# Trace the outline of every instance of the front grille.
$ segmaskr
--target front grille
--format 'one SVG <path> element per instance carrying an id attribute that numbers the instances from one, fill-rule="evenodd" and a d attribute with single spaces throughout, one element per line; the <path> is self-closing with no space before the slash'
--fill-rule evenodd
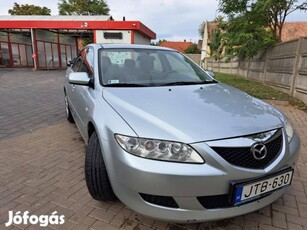
<path id="1" fill-rule="evenodd" d="M 267 155 L 264 159 L 260 160 L 255 159 L 251 151 L 251 147 L 212 147 L 212 149 L 228 162 L 233 165 L 242 167 L 246 168 L 259 169 L 263 169 L 273 162 L 277 158 L 281 151 L 282 147 L 282 133 L 279 129 L 269 140 L 264 143 L 267 149 Z"/>
<path id="2" fill-rule="evenodd" d="M 156 205 L 168 207 L 173 208 L 179 208 L 178 204 L 176 202 L 173 197 L 166 196 L 162 196 L 152 195 L 140 193 L 140 195 L 143 199 L 149 203 L 155 204 Z"/>

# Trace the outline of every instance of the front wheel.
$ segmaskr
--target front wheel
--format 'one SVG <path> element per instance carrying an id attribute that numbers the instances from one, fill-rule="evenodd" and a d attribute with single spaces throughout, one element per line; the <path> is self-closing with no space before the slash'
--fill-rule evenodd
<path id="1" fill-rule="evenodd" d="M 95 131 L 90 137 L 87 149 L 85 161 L 85 177 L 87 186 L 90 194 L 95 200 L 106 201 L 113 201 L 117 199 L 114 193 L 110 183 L 105 164 L 102 154 L 98 137 Z"/>

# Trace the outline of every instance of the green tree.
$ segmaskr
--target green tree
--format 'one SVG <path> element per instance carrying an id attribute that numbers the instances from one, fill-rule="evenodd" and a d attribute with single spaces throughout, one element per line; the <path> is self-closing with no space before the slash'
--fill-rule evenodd
<path id="1" fill-rule="evenodd" d="M 219 10 L 225 14 L 231 17 L 241 17 L 248 14 L 253 14 L 257 15 L 256 20 L 261 20 L 265 21 L 266 25 L 270 29 L 277 41 L 281 41 L 281 35 L 283 26 L 287 16 L 293 12 L 299 10 L 307 11 L 307 1 L 289 0 L 231 0 L 233 1 L 225 0 L 219 0 Z"/>
<path id="2" fill-rule="evenodd" d="M 204 34 L 205 21 L 203 21 L 199 26 L 198 32 L 200 37 L 203 38 Z"/>
<path id="3" fill-rule="evenodd" d="M 110 10 L 105 0 L 60 0 L 58 4 L 59 14 L 62 15 L 108 15 Z"/>
<path id="4" fill-rule="evenodd" d="M 255 11 L 259 12 L 259 13 L 267 23 L 268 24 L 271 31 L 275 37 L 277 41 L 281 41 L 282 29 L 287 16 L 293 12 L 298 10 L 305 11 L 307 10 L 307 1 L 285 0 L 276 0 L 278 1 L 270 0 L 258 0 L 258 1 L 253 7 Z"/>
<path id="5" fill-rule="evenodd" d="M 276 44 L 276 40 L 272 33 L 264 26 L 262 21 L 253 19 L 254 15 L 245 16 L 230 18 L 228 22 L 223 25 L 225 29 L 221 36 L 222 36 L 223 45 L 225 50 L 225 54 L 230 58 L 236 56 L 242 59 L 247 57 L 250 58 L 257 54 L 258 52 Z"/>
<path id="6" fill-rule="evenodd" d="M 216 28 L 212 33 L 212 37 L 210 45 L 211 55 L 211 56 L 215 58 L 215 60 L 221 59 L 223 50 L 223 43 L 222 36 L 223 38 L 222 31 L 220 28 Z"/>
<path id="7" fill-rule="evenodd" d="M 14 2 L 14 4 L 13 8 L 8 10 L 8 13 L 12 15 L 49 15 L 51 14 L 51 10 L 50 9 L 46 7 L 42 7 L 38 6 L 25 4 L 26 5 L 19 5 L 18 3 Z"/>
<path id="8" fill-rule="evenodd" d="M 196 43 L 193 43 L 193 44 L 189 46 L 185 51 L 184 49 L 184 53 L 189 54 L 200 54 L 201 52 L 198 48 Z"/>
<path id="9" fill-rule="evenodd" d="M 281 41 L 282 30 L 286 17 L 291 13 L 297 10 L 307 10 L 307 1 L 289 0 L 231 0 L 233 1 L 225 0 L 219 0 L 219 10 L 228 17 L 228 22 L 223 24 L 224 28 L 224 32 L 222 35 L 222 39 L 226 48 L 225 49 L 227 54 L 231 56 L 239 56 L 240 58 L 251 57 L 258 53 L 259 51 L 269 47 Z"/>

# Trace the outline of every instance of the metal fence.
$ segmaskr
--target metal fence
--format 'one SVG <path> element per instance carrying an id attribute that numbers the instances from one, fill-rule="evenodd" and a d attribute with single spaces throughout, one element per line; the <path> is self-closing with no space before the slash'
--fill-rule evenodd
<path id="1" fill-rule="evenodd" d="M 279 44 L 265 51 L 260 53 L 251 59 L 240 60 L 237 58 L 233 59 L 228 62 L 225 60 L 215 60 L 211 58 L 207 59 L 207 68 L 215 72 L 240 75 L 254 80 L 259 81 L 277 88 L 307 103 L 307 37 L 301 37 L 301 38 Z"/>

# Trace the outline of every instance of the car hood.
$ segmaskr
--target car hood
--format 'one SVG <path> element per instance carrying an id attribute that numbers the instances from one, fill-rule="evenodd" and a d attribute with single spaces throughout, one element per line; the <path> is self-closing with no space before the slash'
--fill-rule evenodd
<path id="1" fill-rule="evenodd" d="M 282 114 L 266 103 L 251 96 L 241 91 L 226 85 L 217 82 L 216 84 L 163 87 L 132 87 L 127 88 L 119 87 L 106 87 L 103 91 L 103 97 L 130 126 L 136 133 L 140 137 L 168 140 L 173 140 L 188 143 L 192 143 L 204 141 L 235 137 L 258 133 L 283 126 L 282 121 Z"/>

